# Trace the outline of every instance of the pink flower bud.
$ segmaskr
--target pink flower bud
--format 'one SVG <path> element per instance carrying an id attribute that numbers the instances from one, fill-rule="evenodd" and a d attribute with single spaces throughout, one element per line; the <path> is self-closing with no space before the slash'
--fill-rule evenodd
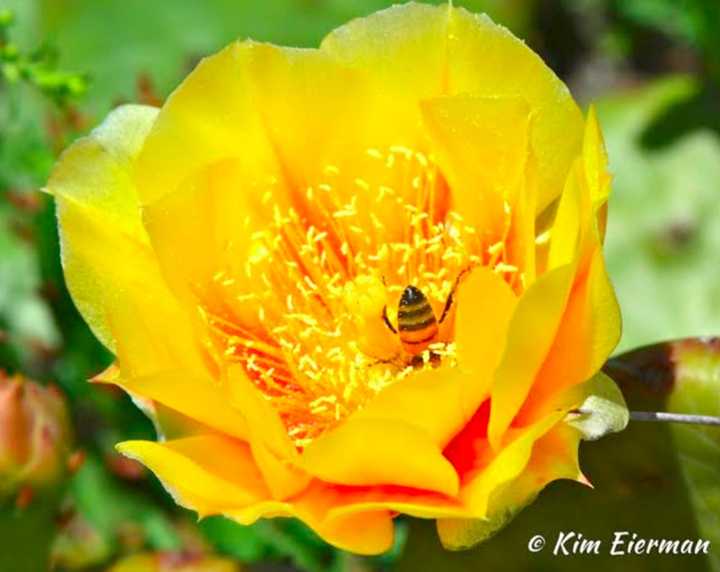
<path id="1" fill-rule="evenodd" d="M 68 414 L 63 397 L 54 386 L 42 386 L 19 375 L 10 376 L 0 373 L 0 493 L 12 493 L 24 486 L 41 486 L 52 483 L 64 472 L 70 447 L 70 427 Z"/>

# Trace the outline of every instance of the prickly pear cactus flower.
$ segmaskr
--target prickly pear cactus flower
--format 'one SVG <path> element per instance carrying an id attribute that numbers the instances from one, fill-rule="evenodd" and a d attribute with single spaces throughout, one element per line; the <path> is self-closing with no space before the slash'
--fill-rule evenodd
<path id="1" fill-rule="evenodd" d="M 200 63 L 160 109 L 130 105 L 114 110 L 100 127 L 65 151 L 47 186 L 56 199 L 65 276 L 74 300 L 93 331 L 118 359 L 98 380 L 122 386 L 156 421 L 161 440 L 121 442 L 119 451 L 149 466 L 179 503 L 204 515 L 221 514 L 246 525 L 264 517 L 299 517 L 331 544 L 359 553 L 382 553 L 393 543 L 393 518 L 399 514 L 436 519 L 443 544 L 457 549 L 487 537 L 554 478 L 583 479 L 577 460 L 578 441 L 587 434 L 585 402 L 600 382 L 597 372 L 618 340 L 621 320 L 603 260 L 602 243 L 609 178 L 602 138 L 592 109 L 585 118 L 564 85 L 527 46 L 487 18 L 451 7 L 405 4 L 353 21 L 329 34 L 318 49 L 290 49 L 250 41 L 236 42 Z"/>

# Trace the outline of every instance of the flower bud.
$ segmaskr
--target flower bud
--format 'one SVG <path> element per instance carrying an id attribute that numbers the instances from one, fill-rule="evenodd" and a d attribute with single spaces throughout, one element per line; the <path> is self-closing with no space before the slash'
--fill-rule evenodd
<path id="1" fill-rule="evenodd" d="M 10 376 L 0 373 L 0 493 L 11 493 L 24 486 L 42 486 L 54 482 L 64 472 L 70 445 L 70 430 L 68 414 L 63 398 L 56 388 L 42 386 L 18 375 Z"/>
<path id="2" fill-rule="evenodd" d="M 148 553 L 131 556 L 122 560 L 109 569 L 108 572 L 241 572 L 239 565 L 229 560 L 207 555 L 178 553 Z"/>

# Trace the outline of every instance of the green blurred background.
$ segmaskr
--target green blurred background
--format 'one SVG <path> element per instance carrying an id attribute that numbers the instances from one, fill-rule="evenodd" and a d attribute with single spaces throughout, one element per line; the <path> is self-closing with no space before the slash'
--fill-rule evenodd
<path id="1" fill-rule="evenodd" d="M 316 46 L 325 33 L 351 18 L 369 13 L 390 4 L 379 0 L 154 0 L 1 0 L 2 14 L 0 41 L 0 368 L 59 386 L 69 402 L 74 430 L 75 470 L 50 490 L 38 492 L 28 504 L 10 496 L 0 503 L 0 571 L 43 571 L 50 561 L 57 570 L 106 570 L 128 554 L 158 552 L 164 557 L 126 562 L 124 570 L 335 570 L 570 570 L 577 566 L 607 569 L 607 558 L 577 557 L 564 560 L 526 552 L 527 539 L 538 531 L 583 530 L 598 536 L 612 530 L 631 530 L 662 537 L 706 537 L 718 540 L 712 557 L 624 559 L 622 570 L 720 570 L 720 493 L 706 484 L 720 481 L 720 441 L 716 432 L 701 437 L 700 453 L 676 431 L 665 428 L 636 428 L 586 449 L 584 467 L 599 490 L 592 493 L 566 482 L 550 486 L 540 500 L 494 540 L 461 556 L 442 553 L 429 524 L 400 521 L 397 547 L 381 558 L 361 559 L 333 550 L 294 521 L 272 521 L 245 528 L 214 517 L 198 524 L 191 514 L 176 508 L 157 482 L 141 468 L 114 455 L 112 445 L 120 440 L 153 436 L 152 427 L 127 398 L 117 392 L 91 386 L 84 381 L 108 365 L 111 357 L 98 345 L 74 309 L 62 281 L 52 201 L 40 191 L 61 148 L 97 124 L 112 107 L 123 102 L 160 103 L 199 58 L 242 36 L 295 46 Z M 621 351 L 659 340 L 720 332 L 720 3 L 716 0 L 480 0 L 455 3 L 488 14 L 526 40 L 567 83 L 583 106 L 596 102 L 611 158 L 614 186 L 607 237 L 607 256 L 625 318 Z M 709 401 L 720 410 L 720 393 L 709 393 Z M 197 554 L 219 554 L 224 561 Z"/>

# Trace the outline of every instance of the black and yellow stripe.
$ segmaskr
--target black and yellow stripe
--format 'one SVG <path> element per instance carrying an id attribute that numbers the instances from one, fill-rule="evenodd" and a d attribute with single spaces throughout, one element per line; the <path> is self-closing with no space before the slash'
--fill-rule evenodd
<path id="1" fill-rule="evenodd" d="M 434 341 L 438 332 L 438 324 L 433 310 L 426 296 L 416 286 L 408 286 L 404 289 L 399 302 L 397 320 L 399 337 L 405 351 L 412 355 L 418 354 L 426 349 L 428 345 Z"/>

